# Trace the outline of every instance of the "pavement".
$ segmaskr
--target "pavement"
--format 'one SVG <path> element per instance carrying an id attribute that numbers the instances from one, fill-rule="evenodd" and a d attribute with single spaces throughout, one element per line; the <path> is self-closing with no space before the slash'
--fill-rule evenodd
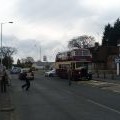
<path id="1" fill-rule="evenodd" d="M 12 90 L 12 86 L 10 85 L 8 86 L 7 87 L 7 92 L 5 93 L 1 93 L 1 91 L 0 92 L 0 120 L 15 120 L 14 115 L 13 116 L 15 109 L 15 108 L 12 102 L 11 94 Z M 96 86 L 102 89 L 104 89 L 111 90 L 115 92 L 119 92 L 120 94 L 120 77 L 117 77 L 117 75 L 114 79 L 106 78 L 101 78 L 93 77 L 93 80 L 87 81 L 83 81 L 84 82 L 93 86 Z M 82 81 L 78 82 L 81 84 L 82 82 Z M 1 87 L 0 89 L 1 90 Z"/>
<path id="2" fill-rule="evenodd" d="M 7 92 L 3 93 L 2 94 L 0 90 L 0 120 L 13 120 L 13 116 L 12 118 L 13 115 L 13 112 L 15 108 L 14 107 L 12 103 L 10 94 L 11 90 L 11 86 L 7 86 Z M 0 89 L 1 91 L 1 87 Z"/>
<path id="3" fill-rule="evenodd" d="M 96 87 L 100 89 L 109 91 L 120 94 L 120 76 L 115 76 L 113 80 L 111 77 L 107 78 L 101 77 L 97 77 L 93 76 L 93 79 L 89 81 L 85 81 L 85 80 L 83 81 L 79 81 L 78 84 L 82 84 L 87 85 L 87 84 L 93 86 L 91 87 Z"/>
<path id="4" fill-rule="evenodd" d="M 117 84 L 120 84 L 120 76 L 116 76 L 113 78 L 109 77 L 111 78 L 107 77 L 109 78 L 98 77 L 100 78 L 96 77 L 93 76 L 93 80 L 104 82 Z"/>

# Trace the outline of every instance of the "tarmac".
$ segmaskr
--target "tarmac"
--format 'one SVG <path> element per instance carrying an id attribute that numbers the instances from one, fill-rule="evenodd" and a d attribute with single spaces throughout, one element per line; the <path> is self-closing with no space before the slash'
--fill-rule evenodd
<path id="1" fill-rule="evenodd" d="M 13 116 L 15 110 L 14 103 L 13 105 L 11 96 L 12 90 L 12 85 L 7 85 L 7 92 L 3 93 L 2 94 L 0 90 L 0 120 L 15 120 L 15 118 Z M 99 82 L 99 81 L 103 82 L 107 82 L 111 83 L 120 84 L 120 75 L 119 77 L 117 76 L 113 79 L 108 78 L 104 78 L 98 77 L 100 78 L 96 77 L 93 77 L 93 82 L 94 80 Z M 0 89 L 1 91 L 1 86 Z"/>

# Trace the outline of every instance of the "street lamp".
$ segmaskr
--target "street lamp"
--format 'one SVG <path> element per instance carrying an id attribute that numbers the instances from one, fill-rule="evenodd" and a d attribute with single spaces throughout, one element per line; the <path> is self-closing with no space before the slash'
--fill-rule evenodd
<path id="1" fill-rule="evenodd" d="M 0 23 L 1 25 L 1 67 L 2 65 L 2 59 L 3 55 L 2 46 L 2 28 L 3 24 L 10 23 L 12 24 L 14 22 L 3 22 L 5 23 Z"/>
<path id="2" fill-rule="evenodd" d="M 37 44 L 33 45 L 37 48 L 38 53 L 37 51 L 39 58 L 37 59 L 41 61 L 41 42 L 39 47 Z"/>

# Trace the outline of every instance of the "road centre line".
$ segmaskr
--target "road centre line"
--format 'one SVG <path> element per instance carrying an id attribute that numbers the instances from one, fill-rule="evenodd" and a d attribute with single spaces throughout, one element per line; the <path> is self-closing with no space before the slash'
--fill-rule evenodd
<path id="1" fill-rule="evenodd" d="M 114 112 L 120 115 L 120 111 L 117 110 L 109 107 L 105 105 L 98 103 L 90 99 L 87 99 L 87 101 L 96 105 L 102 108 L 104 108 Z"/>

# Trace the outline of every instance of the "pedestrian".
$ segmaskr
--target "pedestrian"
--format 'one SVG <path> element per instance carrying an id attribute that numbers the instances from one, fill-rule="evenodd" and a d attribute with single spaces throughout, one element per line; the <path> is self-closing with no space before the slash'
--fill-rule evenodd
<path id="1" fill-rule="evenodd" d="M 23 90 L 25 88 L 26 91 L 28 91 L 30 87 L 30 81 L 27 77 L 27 72 L 24 72 L 23 77 L 23 81 L 24 79 L 26 83 L 23 85 L 22 86 Z"/>
<path id="2" fill-rule="evenodd" d="M 6 70 L 7 69 L 3 68 L 1 76 L 1 92 L 6 92 L 6 88 L 7 80 L 8 77 L 7 76 Z"/>

